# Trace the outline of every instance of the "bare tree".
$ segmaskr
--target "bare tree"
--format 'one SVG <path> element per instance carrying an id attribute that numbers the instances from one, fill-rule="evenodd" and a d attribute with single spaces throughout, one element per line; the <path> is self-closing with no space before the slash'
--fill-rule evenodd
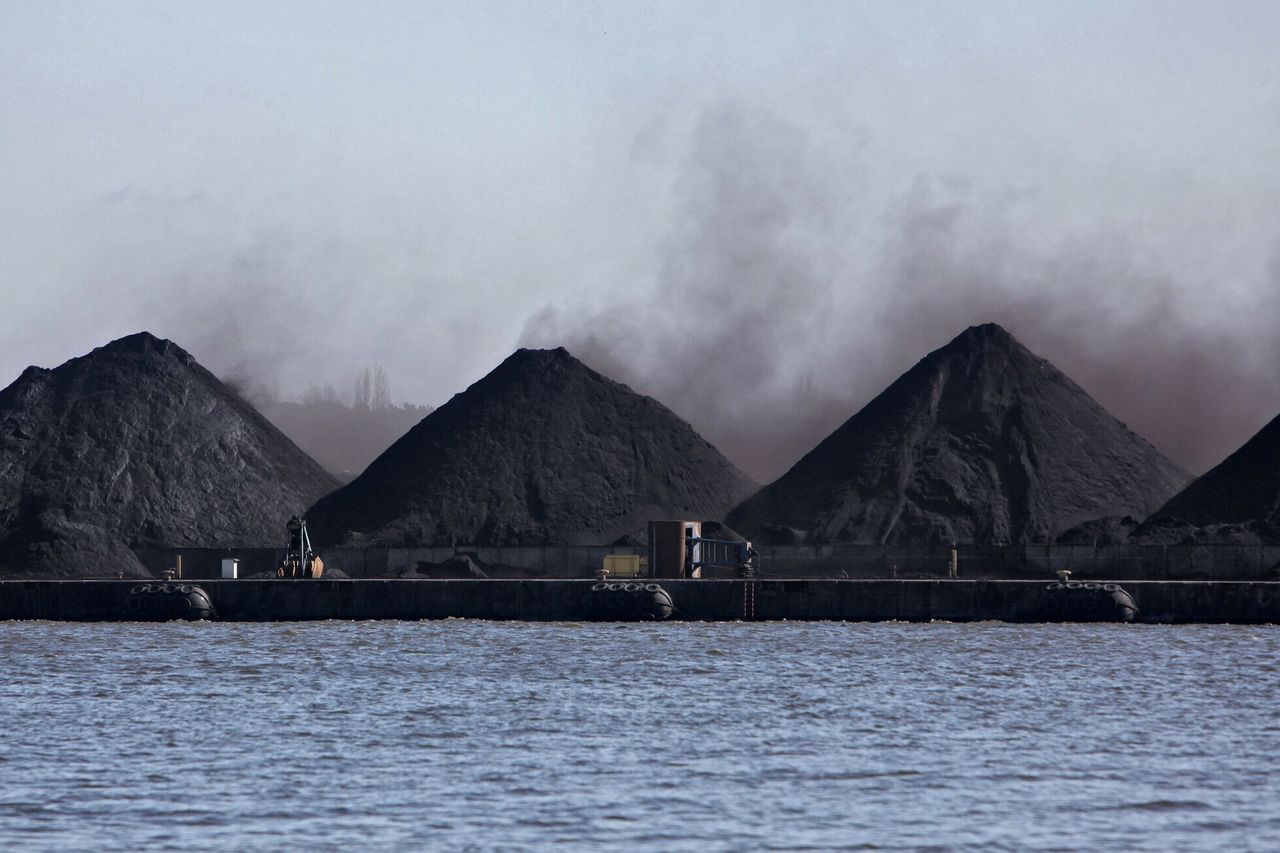
<path id="1" fill-rule="evenodd" d="M 390 409 L 391 405 L 389 390 L 389 379 L 386 370 L 380 365 L 375 365 L 373 372 L 372 408 L 381 410 Z"/>
<path id="2" fill-rule="evenodd" d="M 304 392 L 301 402 L 305 405 L 314 406 L 325 404 L 335 404 L 342 405 L 337 392 L 330 382 L 321 387 L 318 383 L 311 383 Z"/>
<path id="3" fill-rule="evenodd" d="M 355 382 L 354 399 L 354 407 L 358 409 L 368 409 L 370 406 L 372 391 L 372 382 L 371 371 L 366 367 L 357 377 Z"/>

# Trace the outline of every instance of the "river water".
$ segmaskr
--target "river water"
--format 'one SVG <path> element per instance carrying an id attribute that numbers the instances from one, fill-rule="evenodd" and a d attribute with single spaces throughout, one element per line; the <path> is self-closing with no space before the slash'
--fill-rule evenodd
<path id="1" fill-rule="evenodd" d="M 9 850 L 266 849 L 515 849 L 622 850 L 1001 849 L 1280 850 L 1280 627 L 798 623 L 613 625 L 448 622 L 111 625 L 0 622 L 0 848 Z"/>

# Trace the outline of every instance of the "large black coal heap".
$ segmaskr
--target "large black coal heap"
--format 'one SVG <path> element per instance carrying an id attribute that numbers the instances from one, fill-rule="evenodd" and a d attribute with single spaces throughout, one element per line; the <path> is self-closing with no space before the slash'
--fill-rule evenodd
<path id="1" fill-rule="evenodd" d="M 928 355 L 809 453 L 786 474 L 735 509 L 726 520 L 749 535 L 786 527 L 808 532 L 810 542 L 1022 542 L 1051 540 L 1054 534 L 1094 517 L 1149 514 L 1189 481 L 1189 475 L 1113 417 L 1054 366 L 1029 351 L 1000 326 L 989 324 L 970 328 L 942 348 Z"/>
<path id="2" fill-rule="evenodd" d="M 455 544 L 486 545 L 605 544 L 643 527 L 654 518 L 719 518 L 756 486 L 686 423 L 659 403 L 591 370 L 562 349 L 517 351 L 481 380 L 424 419 L 370 465 L 360 477 L 308 510 L 309 529 L 318 542 L 350 541 L 394 545 Z"/>
<path id="3" fill-rule="evenodd" d="M 136 573 L 141 567 L 129 559 L 127 546 L 258 546 L 279 544 L 287 520 L 338 483 L 251 407 L 177 345 L 144 332 L 123 338 L 51 370 L 31 367 L 0 394 L 0 571 L 64 575 Z"/>
<path id="4" fill-rule="evenodd" d="M 1280 541 L 1280 416 L 1278 416 L 1229 457 L 1178 493 L 1161 508 L 1160 513 L 1200 526 L 1223 524 L 1252 524 L 1266 541 Z"/>

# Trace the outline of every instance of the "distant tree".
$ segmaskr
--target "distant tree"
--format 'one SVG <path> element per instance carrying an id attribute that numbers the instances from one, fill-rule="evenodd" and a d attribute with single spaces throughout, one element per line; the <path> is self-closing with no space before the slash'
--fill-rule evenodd
<path id="1" fill-rule="evenodd" d="M 332 384 L 328 383 L 322 387 L 316 383 L 312 383 L 307 388 L 302 397 L 301 403 L 308 406 L 329 405 L 342 405 L 337 392 Z"/>
<path id="2" fill-rule="evenodd" d="M 373 368 L 373 387 L 371 404 L 373 409 L 383 410 L 392 408 L 389 391 L 389 380 L 387 372 L 380 364 Z"/>
<path id="3" fill-rule="evenodd" d="M 371 371 L 366 367 L 357 377 L 355 382 L 354 401 L 354 407 L 358 409 L 366 409 L 370 408 L 372 393 L 372 378 Z"/>
<path id="4" fill-rule="evenodd" d="M 324 400 L 324 392 L 318 384 L 312 383 L 307 388 L 302 397 L 302 403 L 306 405 L 316 405 Z"/>

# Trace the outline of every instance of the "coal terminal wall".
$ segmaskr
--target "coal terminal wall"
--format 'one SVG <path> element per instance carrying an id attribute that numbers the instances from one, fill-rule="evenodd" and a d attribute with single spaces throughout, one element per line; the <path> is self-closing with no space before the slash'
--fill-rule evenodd
<path id="1" fill-rule="evenodd" d="M 1054 621 L 1055 584 L 1046 581 L 972 580 L 664 580 L 659 583 L 674 603 L 676 621 L 985 621 L 1033 622 Z M 593 581 L 552 580 L 207 580 L 199 582 L 222 621 L 417 620 L 452 618 L 536 621 L 576 621 L 593 619 Z M 1138 606 L 1138 623 L 1280 623 L 1280 582 L 1134 581 L 1122 586 Z M 0 620 L 134 621 L 125 603 L 140 582 L 114 580 L 0 580 Z"/>
<path id="2" fill-rule="evenodd" d="M 1051 579 L 1056 571 L 1066 569 L 1079 579 L 1153 580 L 1280 580 L 1280 546 L 1240 545 L 1137 545 L 1091 546 L 1051 545 L 960 546 L 956 554 L 960 578 Z M 390 577 L 424 564 L 438 564 L 458 555 L 467 555 L 483 566 L 497 567 L 490 577 L 582 579 L 592 577 L 609 554 L 648 554 L 645 546 L 513 546 L 509 547 L 439 546 L 414 548 L 361 548 L 339 547 L 320 549 L 326 565 L 354 578 Z M 760 576 L 779 578 L 943 578 L 949 574 L 951 554 L 947 545 L 890 546 L 841 544 L 833 545 L 758 547 Z M 240 577 L 272 572 L 283 553 L 280 548 L 153 548 L 136 550 L 142 562 L 157 578 L 182 555 L 184 578 L 219 578 L 224 557 L 240 558 Z"/>

